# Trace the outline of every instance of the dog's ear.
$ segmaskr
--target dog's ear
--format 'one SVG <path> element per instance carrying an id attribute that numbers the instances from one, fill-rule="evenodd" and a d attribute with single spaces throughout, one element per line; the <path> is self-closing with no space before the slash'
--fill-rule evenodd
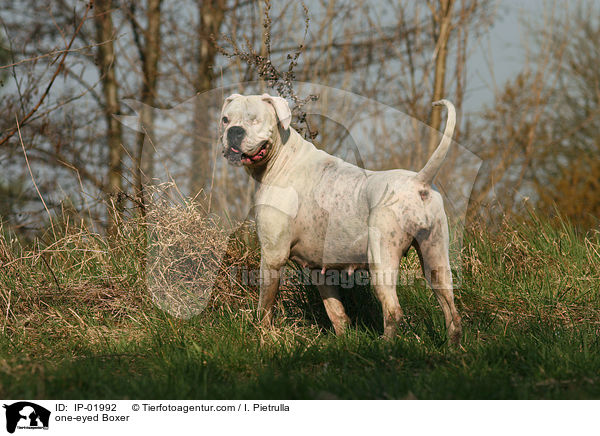
<path id="1" fill-rule="evenodd" d="M 224 101 L 221 112 L 221 116 L 222 116 L 225 109 L 233 100 L 239 97 L 242 97 L 242 95 L 235 93 L 227 97 Z M 219 131 L 221 128 L 221 124 L 219 121 Z"/>
<path id="2" fill-rule="evenodd" d="M 262 96 L 263 101 L 270 103 L 274 108 L 279 121 L 284 129 L 285 131 L 289 128 L 291 121 L 291 111 L 288 104 L 287 100 L 281 97 L 275 97 L 265 93 Z"/>
<path id="3" fill-rule="evenodd" d="M 223 108 L 229 104 L 232 101 L 236 98 L 241 97 L 242 95 L 235 93 L 233 94 L 232 94 L 225 99 L 223 106 Z"/>
<path id="4" fill-rule="evenodd" d="M 242 97 L 242 95 L 237 93 L 233 93 L 235 94 L 232 94 L 225 99 L 225 103 L 223 104 L 227 104 L 229 103 L 236 98 L 241 97 Z"/>

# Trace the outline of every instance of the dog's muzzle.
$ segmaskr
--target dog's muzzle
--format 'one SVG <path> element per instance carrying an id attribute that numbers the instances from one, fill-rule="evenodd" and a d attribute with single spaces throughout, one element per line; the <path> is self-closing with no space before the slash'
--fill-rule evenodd
<path id="1" fill-rule="evenodd" d="M 228 130 L 227 135 L 227 142 L 230 148 L 234 148 L 239 150 L 242 141 L 246 133 L 242 127 L 238 126 L 233 126 Z"/>
<path id="2" fill-rule="evenodd" d="M 241 148 L 241 144 L 246 134 L 245 130 L 239 126 L 232 126 L 227 132 L 226 136 L 227 140 L 227 147 L 224 152 L 224 157 L 231 163 L 235 165 L 241 165 L 239 164 L 250 165 L 259 162 L 266 156 L 269 143 L 269 140 L 262 141 L 256 151 L 256 152 L 250 155 L 242 152 Z"/>
<path id="3" fill-rule="evenodd" d="M 226 142 L 227 146 L 223 152 L 224 157 L 232 164 L 236 166 L 242 165 L 242 160 L 241 143 L 244 137 L 246 132 L 242 127 L 238 126 L 233 126 L 227 131 L 226 136 Z"/>

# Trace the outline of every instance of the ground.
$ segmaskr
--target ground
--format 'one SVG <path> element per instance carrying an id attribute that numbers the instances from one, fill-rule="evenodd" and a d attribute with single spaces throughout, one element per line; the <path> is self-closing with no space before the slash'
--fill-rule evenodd
<path id="1" fill-rule="evenodd" d="M 115 241 L 97 235 L 65 232 L 59 239 L 46 235 L 45 249 L 26 247 L 6 237 L 1 245 L 0 290 L 3 334 L 0 339 L 0 396 L 6 398 L 51 399 L 188 399 L 447 399 L 600 398 L 600 237 L 597 231 L 580 232 L 562 220 L 552 221 L 532 217 L 526 222 L 505 223 L 493 232 L 474 228 L 466 233 L 462 259 L 462 283 L 456 294 L 464 328 L 463 348 L 456 350 L 447 345 L 442 313 L 422 279 L 397 289 L 408 322 L 395 340 L 383 340 L 379 305 L 367 287 L 343 292 L 353 324 L 345 336 L 336 338 L 314 288 L 285 289 L 280 295 L 273 331 L 258 330 L 254 310 L 258 293 L 255 287 L 237 286 L 226 280 L 220 281 L 207 308 L 197 316 L 181 320 L 158 309 L 146 293 L 141 276 L 145 238 L 137 232 L 124 230 Z M 231 245 L 224 262 L 236 259 L 246 265 L 257 266 L 256 244 L 246 237 Z M 403 264 L 407 269 L 415 266 L 418 261 L 413 253 Z"/>

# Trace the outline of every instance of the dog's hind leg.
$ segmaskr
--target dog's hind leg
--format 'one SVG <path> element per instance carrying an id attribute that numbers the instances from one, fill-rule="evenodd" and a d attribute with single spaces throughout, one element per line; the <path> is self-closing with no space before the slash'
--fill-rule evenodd
<path id="1" fill-rule="evenodd" d="M 396 334 L 398 326 L 404 317 L 397 295 L 397 285 L 399 264 L 402 256 L 409 247 L 413 238 L 398 226 L 396 215 L 391 210 L 383 208 L 371 211 L 369 224 L 368 258 L 371 282 L 373 286 L 376 296 L 382 305 L 384 326 L 384 338 L 391 338 Z"/>
<path id="2" fill-rule="evenodd" d="M 462 334 L 461 318 L 455 306 L 452 278 L 452 273 L 450 267 L 448 249 L 448 229 L 446 220 L 444 219 L 439 221 L 425 239 L 417 241 L 415 245 L 420 258 L 424 276 L 433 290 L 443 312 L 449 340 L 454 345 L 460 345 Z"/>
<path id="3" fill-rule="evenodd" d="M 345 312 L 343 305 L 340 298 L 338 287 L 324 284 L 317 285 L 317 286 L 325 307 L 327 313 L 333 325 L 336 335 L 342 335 L 345 331 L 349 323 L 349 318 Z"/>

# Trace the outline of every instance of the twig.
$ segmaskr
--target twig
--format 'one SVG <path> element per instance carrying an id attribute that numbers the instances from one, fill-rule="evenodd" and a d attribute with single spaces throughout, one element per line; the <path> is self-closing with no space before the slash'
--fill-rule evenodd
<path id="1" fill-rule="evenodd" d="M 29 113 L 22 118 L 20 122 L 17 117 L 17 126 L 10 131 L 0 142 L 0 146 L 4 144 L 19 130 L 20 126 L 24 126 L 27 122 L 39 108 L 42 104 L 47 96 L 56 78 L 63 68 L 67 56 L 73 43 L 83 24 L 86 21 L 88 12 L 93 7 L 93 0 L 90 0 L 87 6 L 86 10 L 82 19 L 75 31 L 70 41 L 63 54 L 60 62 L 45 90 L 38 102 L 30 111 Z"/>
<path id="2" fill-rule="evenodd" d="M 250 69 L 254 69 L 261 80 L 265 81 L 268 87 L 276 90 L 279 96 L 291 99 L 295 105 L 292 110 L 298 121 L 306 126 L 306 139 L 314 139 L 319 132 L 311 130 L 306 118 L 307 114 L 302 109 L 308 102 L 317 100 L 319 96 L 311 95 L 301 100 L 293 88 L 295 77 L 294 69 L 298 64 L 298 60 L 305 48 L 304 43 L 308 32 L 309 22 L 308 8 L 302 1 L 301 3 L 305 16 L 305 24 L 303 40 L 292 53 L 286 54 L 289 62 L 287 71 L 281 71 L 272 63 L 271 54 L 271 19 L 270 15 L 271 5 L 271 0 L 264 0 L 265 6 L 263 22 L 264 34 L 264 46 L 260 53 L 256 52 L 248 38 L 245 38 L 245 50 L 242 50 L 232 37 L 224 36 L 225 40 L 231 45 L 232 51 L 227 50 L 215 42 L 217 50 L 226 57 L 232 58 L 236 57 L 247 64 Z"/>
<path id="3" fill-rule="evenodd" d="M 37 184 L 34 177 L 31 169 L 22 138 L 20 128 L 20 124 L 17 116 L 15 113 L 16 126 L 18 133 L 19 138 L 24 155 L 26 163 L 30 176 L 35 188 L 38 195 L 41 200 L 44 207 L 48 215 L 54 237 L 56 238 L 56 235 L 54 227 L 52 218 L 49 210 L 40 192 Z"/>
<path id="4" fill-rule="evenodd" d="M 41 257 L 43 261 L 51 273 L 57 287 L 57 289 L 60 293 L 61 289 L 61 288 L 56 276 L 53 270 L 50 266 L 49 264 L 42 253 L 41 252 Z"/>
<path id="5" fill-rule="evenodd" d="M 66 49 L 54 50 L 40 55 L 27 58 L 17 61 L 10 64 L 0 66 L 0 70 L 5 69 L 12 68 L 19 65 L 30 62 L 36 62 L 42 59 L 53 56 L 60 55 L 64 55 L 70 53 L 76 53 L 101 46 L 109 43 L 114 41 L 116 39 L 110 39 L 102 42 L 91 44 L 74 49 Z"/>
<path id="6" fill-rule="evenodd" d="M 6 313 L 4 321 L 2 328 L 2 333 L 4 334 L 10 313 L 11 303 L 12 289 L 8 289 L 8 294 L 6 298 L 7 304 Z"/>

